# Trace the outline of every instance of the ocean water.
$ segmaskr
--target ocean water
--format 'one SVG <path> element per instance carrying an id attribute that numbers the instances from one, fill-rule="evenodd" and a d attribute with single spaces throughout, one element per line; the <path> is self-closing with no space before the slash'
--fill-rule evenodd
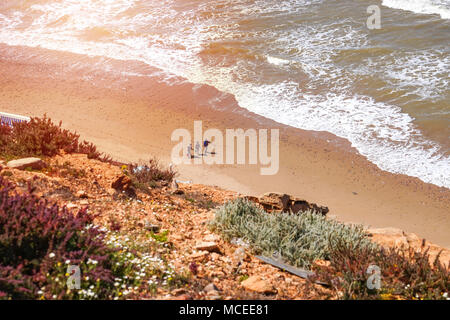
<path id="1" fill-rule="evenodd" d="M 0 43 L 45 48 L 130 61 L 139 61 L 160 68 L 169 84 L 174 75 L 195 83 L 211 85 L 235 96 L 241 107 L 288 125 L 304 129 L 328 131 L 349 140 L 358 151 L 384 170 L 410 175 L 440 186 L 450 187 L 450 0 L 216 0 L 26 0 L 3 0 L 0 4 Z M 369 30 L 366 25 L 369 5 L 378 5 L 381 10 L 381 30 Z M 130 64 L 129 74 L 146 74 Z M 79 66 L 82 60 L 73 63 Z"/>

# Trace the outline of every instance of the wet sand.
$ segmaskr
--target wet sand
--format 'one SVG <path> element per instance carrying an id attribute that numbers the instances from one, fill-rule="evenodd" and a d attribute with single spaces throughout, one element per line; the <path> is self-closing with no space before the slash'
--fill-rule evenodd
<path id="1" fill-rule="evenodd" d="M 138 63 L 133 63 L 133 70 L 141 69 L 148 73 L 154 73 L 154 77 L 123 75 L 130 65 L 113 61 L 45 50 L 0 45 L 0 111 L 32 116 L 41 116 L 45 113 L 54 120 L 63 122 L 63 127 L 77 131 L 85 139 L 93 142 L 103 151 L 122 161 L 136 161 L 154 156 L 169 164 L 172 149 L 177 143 L 170 140 L 174 129 L 185 128 L 193 132 L 193 121 L 203 120 L 203 131 L 214 127 L 224 132 L 228 128 L 280 129 L 280 170 L 275 176 L 260 176 L 260 165 L 178 165 L 179 180 L 191 180 L 195 183 L 215 185 L 244 194 L 258 195 L 270 191 L 284 192 L 330 207 L 330 216 L 335 216 L 341 221 L 362 223 L 374 227 L 396 227 L 406 231 L 415 233 L 439 245 L 450 248 L 450 190 L 425 183 L 417 178 L 384 172 L 358 153 L 347 141 L 326 132 L 305 131 L 282 125 L 240 108 L 233 97 L 218 91 L 211 87 L 196 85 L 177 79 L 167 82 L 157 75 L 159 71 Z M 109 68 L 100 68 L 105 64 L 114 68 Z"/>

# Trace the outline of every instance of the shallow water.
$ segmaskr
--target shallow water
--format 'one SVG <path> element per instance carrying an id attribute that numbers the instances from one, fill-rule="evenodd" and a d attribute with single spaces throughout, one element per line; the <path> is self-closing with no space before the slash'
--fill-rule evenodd
<path id="1" fill-rule="evenodd" d="M 136 60 L 161 68 L 169 81 L 174 74 L 194 82 L 212 85 L 223 91 L 234 94 L 241 106 L 282 123 L 309 130 L 326 130 L 349 140 L 363 155 L 383 169 L 418 177 L 427 182 L 450 188 L 450 92 L 449 88 L 450 52 L 450 0 L 436 0 L 330 1 L 322 0 L 221 0 L 217 1 L 197 0 L 115 0 L 7 1 L 0 3 L 0 42 L 12 45 L 40 46 L 45 48 L 113 58 L 125 61 Z M 381 8 L 381 30 L 369 30 L 366 25 L 368 6 L 374 4 Z M 144 74 L 143 70 L 129 65 L 128 74 Z M 84 62 L 74 61 L 74 67 Z"/>

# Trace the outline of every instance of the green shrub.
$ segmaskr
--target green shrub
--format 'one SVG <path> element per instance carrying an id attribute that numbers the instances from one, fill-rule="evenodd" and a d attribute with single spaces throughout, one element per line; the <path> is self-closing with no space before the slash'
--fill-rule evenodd
<path id="1" fill-rule="evenodd" d="M 227 238 L 239 237 L 249 242 L 255 250 L 270 256 L 276 252 L 285 260 L 292 265 L 300 267 L 310 267 L 314 260 L 321 259 L 329 259 L 333 246 L 339 241 L 363 247 L 372 248 L 376 246 L 369 239 L 361 226 L 350 226 L 334 221 L 327 220 L 324 216 L 311 212 L 296 214 L 289 213 L 269 214 L 264 211 L 251 202 L 245 199 L 237 199 L 225 204 L 216 210 L 214 219 L 211 224 L 213 229 L 220 232 Z"/>

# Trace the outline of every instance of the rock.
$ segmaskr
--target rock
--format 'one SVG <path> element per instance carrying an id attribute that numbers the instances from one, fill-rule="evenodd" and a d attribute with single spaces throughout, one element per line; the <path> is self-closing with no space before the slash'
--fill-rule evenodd
<path id="1" fill-rule="evenodd" d="M 373 235 L 374 234 L 386 235 L 393 236 L 403 236 L 403 232 L 401 229 L 390 227 L 386 227 L 388 228 L 370 228 L 366 230 L 366 232 Z"/>
<path id="2" fill-rule="evenodd" d="M 117 191 L 126 193 L 127 195 L 131 197 L 135 197 L 136 195 L 131 178 L 125 175 L 122 175 L 113 182 L 111 186 Z"/>
<path id="3" fill-rule="evenodd" d="M 260 204 L 267 212 L 291 212 L 295 213 L 311 210 L 323 215 L 326 215 L 329 211 L 328 207 L 318 205 L 313 203 L 310 203 L 303 199 L 292 197 L 290 195 L 286 194 L 272 192 L 270 193 L 266 193 L 258 198 L 254 197 L 245 197 L 250 201 Z"/>
<path id="4" fill-rule="evenodd" d="M 220 253 L 220 250 L 217 243 L 215 242 L 199 242 L 195 247 L 196 250 L 201 250 L 211 252 L 216 252 Z"/>
<path id="5" fill-rule="evenodd" d="M 192 297 L 188 294 L 182 294 L 171 298 L 171 300 L 192 300 Z"/>
<path id="6" fill-rule="evenodd" d="M 219 292 L 215 290 L 213 290 L 207 293 L 207 297 L 211 300 L 221 300 L 222 298 Z"/>
<path id="7" fill-rule="evenodd" d="M 87 199 L 88 197 L 87 193 L 83 190 L 81 190 L 77 192 L 76 195 L 78 198 Z"/>
<path id="8" fill-rule="evenodd" d="M 218 294 L 220 290 L 217 287 L 214 283 L 211 283 L 207 285 L 203 290 L 204 291 L 207 293 L 209 293 L 213 291 L 217 292 Z"/>
<path id="9" fill-rule="evenodd" d="M 276 290 L 270 283 L 265 280 L 264 280 L 259 276 L 252 276 L 247 279 L 241 282 L 241 285 L 246 289 L 255 292 L 265 294 L 275 294 Z"/>
<path id="10" fill-rule="evenodd" d="M 23 170 L 27 168 L 31 168 L 35 170 L 40 170 L 46 167 L 46 164 L 41 159 L 37 158 L 29 157 L 31 158 L 24 158 L 16 160 L 9 161 L 7 164 L 8 167 L 11 168 Z"/>
<path id="11" fill-rule="evenodd" d="M 171 184 L 171 190 L 172 194 L 176 195 L 180 195 L 184 194 L 184 191 L 180 189 L 179 190 L 178 182 L 177 184 L 176 180 L 173 180 Z"/>
<path id="12" fill-rule="evenodd" d="M 69 203 L 65 206 L 69 209 L 77 208 L 79 206 L 73 203 Z"/>
<path id="13" fill-rule="evenodd" d="M 190 255 L 190 258 L 194 260 L 202 260 L 208 256 L 209 254 L 209 252 L 205 251 L 201 251 L 194 253 Z"/>
<path id="14" fill-rule="evenodd" d="M 331 263 L 330 261 L 326 260 L 317 260 L 316 259 L 315 264 L 321 267 L 326 267 L 326 268 L 330 267 Z"/>
<path id="15" fill-rule="evenodd" d="M 445 265 L 450 267 L 450 250 L 430 243 L 424 239 L 422 239 L 414 233 L 407 233 L 397 228 L 388 227 L 386 228 L 370 228 L 365 231 L 371 236 L 373 241 L 386 248 L 393 247 L 403 247 L 406 249 L 410 248 L 417 252 L 428 249 L 429 260 L 432 265 L 439 253 L 439 261 Z"/>
<path id="16" fill-rule="evenodd" d="M 171 291 L 171 294 L 175 296 L 179 296 L 180 295 L 185 294 L 187 293 L 186 289 L 182 288 L 177 288 L 179 289 L 175 289 Z"/>
<path id="17" fill-rule="evenodd" d="M 260 197 L 258 199 L 260 204 L 262 204 L 265 209 L 272 210 L 280 210 L 287 211 L 289 208 L 291 198 L 290 196 L 286 194 L 276 193 L 266 193 Z"/>
<path id="18" fill-rule="evenodd" d="M 366 231 L 372 238 L 372 240 L 380 244 L 385 247 L 408 247 L 408 243 L 407 239 L 404 234 L 403 231 L 397 228 L 387 227 L 389 228 L 377 228 L 367 229 Z"/>
<path id="19" fill-rule="evenodd" d="M 145 229 L 154 233 L 158 233 L 160 230 L 160 226 L 158 225 L 152 224 L 151 222 L 147 221 L 144 222 L 144 227 Z"/>
<path id="20" fill-rule="evenodd" d="M 217 235 L 213 234 L 210 234 L 206 235 L 203 239 L 204 241 L 209 242 L 215 242 L 220 240 L 220 237 Z"/>
<path id="21" fill-rule="evenodd" d="M 127 176 L 126 175 L 122 175 L 113 182 L 111 186 L 114 189 L 118 191 L 124 191 L 131 187 L 132 183 L 131 179 Z"/>

